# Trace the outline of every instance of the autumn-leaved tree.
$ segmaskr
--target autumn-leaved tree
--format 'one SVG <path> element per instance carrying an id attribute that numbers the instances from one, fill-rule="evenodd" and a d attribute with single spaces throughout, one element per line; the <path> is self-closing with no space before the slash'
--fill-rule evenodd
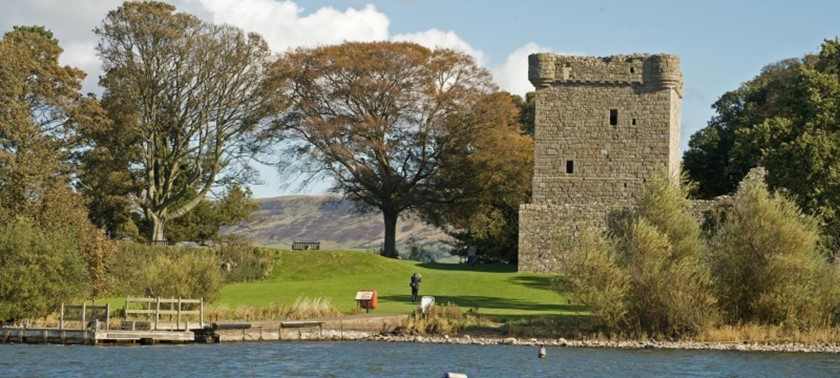
<path id="1" fill-rule="evenodd" d="M 431 50 L 415 44 L 386 42 L 360 43 L 353 42 L 339 45 L 297 49 L 281 56 L 272 67 L 270 87 L 279 98 L 289 98 L 286 110 L 278 115 L 274 127 L 265 134 L 268 138 L 283 141 L 286 148 L 280 155 L 285 157 L 284 169 L 321 173 L 335 180 L 334 189 L 381 212 L 385 223 L 384 255 L 396 258 L 395 235 L 398 218 L 403 212 L 414 210 L 440 189 L 434 185 L 443 165 L 451 156 L 466 153 L 473 142 L 478 124 L 466 116 L 480 99 L 495 89 L 488 72 L 464 54 L 445 49 Z"/>
<path id="2" fill-rule="evenodd" d="M 69 192 L 67 184 L 73 169 L 70 160 L 78 123 L 73 119 L 84 112 L 88 99 L 81 98 L 78 93 L 84 73 L 78 69 L 58 65 L 58 57 L 62 51 L 52 33 L 41 27 L 18 27 L 5 34 L 0 43 L 0 143 L 0 207 L 3 213 L 0 217 L 6 222 L 18 216 L 26 216 L 45 226 L 56 226 L 73 223 L 65 221 L 68 216 L 83 209 L 74 209 L 74 201 L 63 197 L 75 197 Z"/>
<path id="3" fill-rule="evenodd" d="M 476 246 L 479 256 L 500 259 L 509 262 L 516 262 L 518 255 L 518 213 L 520 204 L 529 202 L 533 169 L 533 139 L 524 133 L 519 107 L 523 107 L 514 100 L 520 97 L 498 92 L 484 96 L 472 106 L 469 112 L 465 112 L 466 119 L 457 120 L 463 124 L 468 124 L 475 132 L 465 153 L 449 156 L 441 167 L 440 174 L 433 180 L 437 189 L 434 196 L 429 196 L 419 211 L 425 219 L 445 230 L 458 241 L 458 246 L 464 253 L 468 246 Z"/>
<path id="4" fill-rule="evenodd" d="M 0 273 L 3 277 L 0 298 L 3 319 L 20 317 L 45 315 L 61 302 L 82 294 L 100 295 L 109 289 L 105 269 L 114 249 L 88 221 L 82 196 L 72 190 L 70 183 L 75 174 L 74 154 L 79 148 L 78 129 L 97 123 L 108 123 L 96 99 L 82 97 L 78 92 L 85 74 L 78 69 L 59 65 L 58 60 L 62 50 L 52 33 L 42 27 L 16 27 L 0 39 L 0 222 L 5 238 L 0 241 Z M 88 282 L 93 284 L 92 291 L 88 290 Z"/>
<path id="5" fill-rule="evenodd" d="M 103 104 L 114 122 L 112 131 L 98 134 L 97 144 L 90 154 L 99 154 L 100 160 L 111 151 L 125 154 L 115 161 L 104 160 L 100 166 L 122 173 L 111 177 L 137 181 L 123 187 L 111 188 L 102 184 L 112 176 L 102 173 L 90 176 L 94 181 L 87 187 L 121 190 L 142 212 L 152 225 L 149 240 L 164 240 L 165 223 L 184 215 L 200 203 L 214 186 L 248 179 L 252 171 L 247 163 L 249 134 L 266 114 L 266 103 L 258 93 L 270 52 L 264 40 L 256 34 L 247 34 L 234 26 L 209 24 L 192 15 L 177 12 L 174 6 L 160 1 L 126 2 L 109 13 L 95 32 L 100 38 L 97 48 L 105 74 L 99 82 L 104 89 Z M 119 213 L 120 201 L 103 204 L 106 217 L 111 207 Z M 120 133 L 120 137 L 104 138 L 114 133 Z"/>

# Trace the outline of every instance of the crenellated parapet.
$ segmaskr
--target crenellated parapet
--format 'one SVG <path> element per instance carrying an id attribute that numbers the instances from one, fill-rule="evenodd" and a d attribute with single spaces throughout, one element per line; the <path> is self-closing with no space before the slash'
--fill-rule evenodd
<path id="1" fill-rule="evenodd" d="M 537 89 L 544 88 L 559 84 L 638 84 L 661 88 L 667 88 L 676 89 L 678 93 L 682 95 L 682 76 L 679 66 L 679 57 L 675 55 L 663 54 L 642 54 L 620 55 L 605 57 L 595 57 L 560 55 L 549 53 L 538 53 L 529 56 L 529 80 Z"/>

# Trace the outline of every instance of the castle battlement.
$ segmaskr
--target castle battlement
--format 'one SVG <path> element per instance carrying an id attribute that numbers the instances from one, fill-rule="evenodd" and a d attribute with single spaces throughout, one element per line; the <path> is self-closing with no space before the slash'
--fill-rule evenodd
<path id="1" fill-rule="evenodd" d="M 538 53 L 529 56 L 529 80 L 538 89 L 560 84 L 636 84 L 678 89 L 681 95 L 682 75 L 679 68 L 680 61 L 678 56 L 666 54 L 642 54 L 620 55 L 604 57 L 595 57 L 560 55 L 549 53 Z"/>

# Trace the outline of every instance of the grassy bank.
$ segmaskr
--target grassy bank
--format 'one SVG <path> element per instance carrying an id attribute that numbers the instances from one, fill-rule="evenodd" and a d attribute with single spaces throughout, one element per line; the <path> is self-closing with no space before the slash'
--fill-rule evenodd
<path id="1" fill-rule="evenodd" d="M 551 275 L 516 273 L 516 266 L 491 264 L 470 266 L 463 264 L 431 264 L 385 258 L 366 252 L 321 250 L 317 251 L 278 251 L 273 275 L 266 280 L 226 285 L 214 305 L 232 308 L 243 306 L 262 307 L 280 303 L 291 304 L 299 297 L 328 298 L 342 313 L 350 313 L 356 305 L 354 298 L 356 292 L 363 289 L 374 289 L 378 292 L 379 304 L 375 312 L 388 313 L 409 313 L 418 306 L 410 302 L 409 276 L 418 271 L 423 277 L 419 295 L 433 295 L 439 304 L 454 303 L 465 309 L 478 308 L 480 314 L 508 318 L 566 315 L 583 311 L 579 306 L 570 305 L 567 298 L 558 294 L 550 289 Z"/>

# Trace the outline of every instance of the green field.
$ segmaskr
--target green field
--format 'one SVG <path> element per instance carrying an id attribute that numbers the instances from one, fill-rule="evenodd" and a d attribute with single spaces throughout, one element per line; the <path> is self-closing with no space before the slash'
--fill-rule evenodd
<path id="1" fill-rule="evenodd" d="M 220 298 L 212 305 L 226 305 L 232 308 L 242 305 L 261 307 L 281 303 L 290 305 L 299 297 L 329 297 L 336 308 L 345 313 L 351 312 L 356 305 L 354 298 L 357 291 L 368 289 L 376 290 L 378 295 L 377 313 L 410 313 L 418 306 L 410 302 L 409 276 L 416 271 L 422 275 L 421 295 L 434 296 L 438 305 L 450 302 L 465 308 L 478 308 L 480 314 L 504 317 L 518 317 L 571 314 L 581 311 L 581 307 L 568 304 L 567 298 L 549 289 L 552 275 L 516 273 L 516 266 L 491 264 L 470 266 L 465 264 L 440 264 L 390 259 L 366 252 L 321 250 L 317 251 L 278 251 L 275 268 L 271 277 L 260 281 L 231 284 L 223 287 Z"/>

